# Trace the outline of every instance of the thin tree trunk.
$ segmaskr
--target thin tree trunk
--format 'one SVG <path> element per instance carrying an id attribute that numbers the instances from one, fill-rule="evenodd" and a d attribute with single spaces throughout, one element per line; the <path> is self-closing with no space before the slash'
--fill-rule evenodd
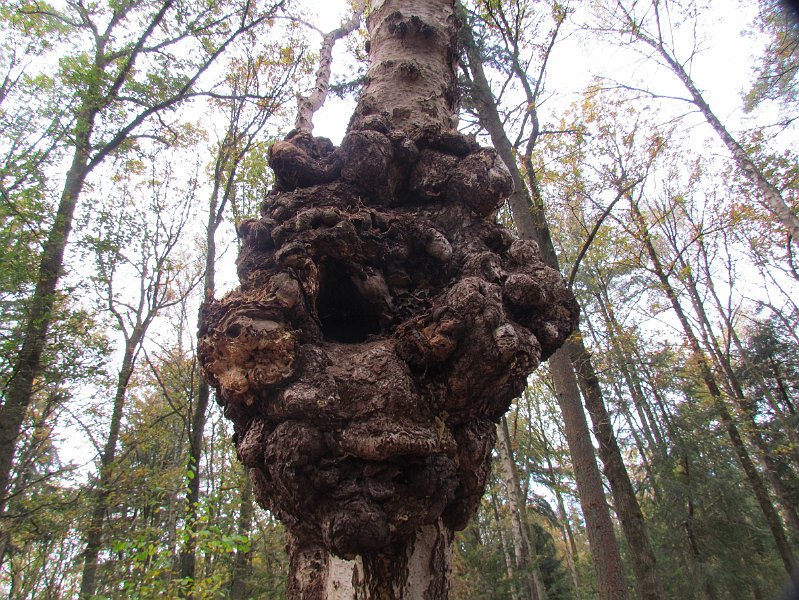
<path id="1" fill-rule="evenodd" d="M 789 445 L 791 457 L 795 467 L 799 467 L 799 433 L 777 404 L 771 389 L 762 374 L 763 370 L 760 366 L 753 363 L 748 352 L 743 346 L 728 312 L 724 308 L 716 290 L 712 279 L 707 249 L 701 237 L 698 241 L 705 271 L 707 288 L 714 302 L 717 312 L 723 320 L 727 333 L 745 367 L 758 380 L 765 396 L 785 434 L 792 441 Z M 725 355 L 720 354 L 724 370 L 736 390 L 740 390 L 740 398 L 744 399 L 743 388 L 731 363 L 729 353 Z M 704 312 L 703 305 L 700 301 L 704 320 L 710 322 Z M 693 298 L 698 299 L 698 293 L 694 290 Z M 794 514 L 797 510 L 792 507 Z"/>
<path id="2" fill-rule="evenodd" d="M 654 399 L 656 407 L 660 412 L 660 420 L 665 430 L 668 435 L 668 439 L 673 442 L 676 438 L 675 429 L 672 422 L 672 417 L 667 408 L 666 402 L 660 392 L 660 388 L 649 365 L 636 353 L 638 357 L 638 363 L 644 372 L 645 380 L 649 386 L 649 391 Z"/>
<path id="3" fill-rule="evenodd" d="M 657 574 L 655 558 L 645 527 L 644 520 L 618 446 L 610 417 L 606 409 L 597 377 L 590 359 L 590 355 L 581 341 L 570 340 L 567 344 L 571 358 L 594 428 L 594 433 L 599 443 L 599 454 L 604 466 L 604 473 L 610 485 L 618 514 L 632 554 L 632 562 L 639 588 L 639 593 L 642 598 L 665 599 L 665 592 Z"/>
<path id="4" fill-rule="evenodd" d="M 703 554 L 701 553 L 694 529 L 694 517 L 695 509 L 693 499 L 693 493 L 691 483 L 691 475 L 690 462 L 688 457 L 684 452 L 680 451 L 680 458 L 682 469 L 682 476 L 684 480 L 686 492 L 686 518 L 683 524 L 690 553 L 689 564 L 694 573 L 694 577 L 698 579 L 701 583 L 704 600 L 716 600 L 717 596 L 716 592 L 711 580 L 704 571 L 703 566 L 705 562 Z"/>
<path id="5" fill-rule="evenodd" d="M 577 550 L 573 534 L 565 508 L 562 495 L 559 489 L 555 488 L 556 499 L 558 508 L 558 515 L 561 522 L 561 533 L 564 544 L 568 565 L 574 588 L 576 597 L 581 599 L 580 586 L 580 581 L 576 566 Z"/>
<path id="6" fill-rule="evenodd" d="M 685 284 L 695 312 L 703 326 L 703 340 L 718 367 L 724 375 L 723 388 L 731 399 L 743 424 L 743 431 L 757 450 L 756 454 L 763 467 L 764 473 L 784 514 L 787 524 L 799 540 L 799 516 L 791 501 L 769 447 L 756 420 L 756 411 L 752 402 L 746 398 L 741 384 L 727 354 L 720 348 L 712 331 L 712 327 L 689 266 L 684 260 L 680 260 L 681 267 L 688 275 Z M 727 321 L 728 335 L 734 335 L 731 322 Z M 713 289 L 712 280 L 708 277 L 708 288 Z M 725 314 L 719 305 L 719 313 Z"/>
<path id="7" fill-rule="evenodd" d="M 584 362 L 588 356 L 578 333 L 575 341 L 568 342 L 569 351 L 559 350 L 549 360 L 557 397 L 563 414 L 566 434 L 587 526 L 601 597 L 626 597 L 626 587 L 622 564 L 592 447 L 588 428 L 581 404 L 575 371 L 575 358 Z M 515 188 L 509 200 L 515 226 L 522 238 L 536 240 L 545 263 L 558 269 L 557 257 L 550 233 L 530 156 L 523 156 L 529 187 L 523 181 L 512 146 L 505 133 L 481 65 L 481 58 L 468 40 L 466 46 L 482 126 L 488 131 L 494 145 L 513 177 Z M 665 598 L 655 567 L 655 558 L 644 529 L 642 517 L 608 420 L 601 417 L 606 412 L 598 385 L 593 387 L 590 379 L 585 379 L 590 396 L 585 396 L 599 437 L 606 441 L 604 459 L 612 462 L 612 467 L 605 469 L 609 477 L 621 476 L 623 480 L 611 484 L 615 493 L 628 494 L 625 499 L 616 498 L 617 505 L 622 509 L 621 517 L 630 546 L 641 593 L 648 598 Z"/>
<path id="8" fill-rule="evenodd" d="M 504 530 L 496 496 L 491 489 L 489 492 L 491 504 L 497 526 L 497 534 L 499 538 L 504 560 L 506 567 L 506 571 L 511 589 L 511 596 L 514 600 L 518 600 L 519 594 L 516 583 L 515 566 Z"/>
<path id="9" fill-rule="evenodd" d="M 45 346 L 55 304 L 57 283 L 61 275 L 65 250 L 71 229 L 76 205 L 88 172 L 88 135 L 77 141 L 71 165 L 69 169 L 54 222 L 43 248 L 36 286 L 30 302 L 30 309 L 21 349 L 14 363 L 13 371 L 5 392 L 5 400 L 0 409 L 0 516 L 5 512 L 8 489 L 10 483 L 16 445 L 27 410 L 32 400 L 33 386 L 42 369 L 41 359 Z"/>
<path id="10" fill-rule="evenodd" d="M 337 41 L 345 37 L 357 29 L 364 11 L 365 0 L 359 0 L 353 9 L 349 20 L 336 29 L 324 34 L 322 44 L 320 49 L 315 84 L 312 92 L 307 96 L 298 96 L 297 116 L 295 122 L 295 129 L 312 133 L 313 129 L 313 116 L 323 105 L 327 97 L 333 57 L 333 49 Z"/>
<path id="11" fill-rule="evenodd" d="M 549 486 L 556 496 L 558 511 L 558 516 L 561 526 L 561 530 L 570 571 L 575 591 L 579 599 L 580 595 L 580 581 L 576 566 L 578 550 L 561 491 L 561 482 L 556 478 L 555 471 L 551 457 L 551 448 L 545 435 L 540 436 L 540 441 L 544 447 L 544 456 L 547 466 L 547 471 Z"/>
<path id="12" fill-rule="evenodd" d="M 201 377 L 197 387 L 197 401 L 191 416 L 189 442 L 189 454 L 187 464 L 188 484 L 186 488 L 185 503 L 185 526 L 187 530 L 186 540 L 180 551 L 179 562 L 180 566 L 179 573 L 181 579 L 194 579 L 196 574 L 197 519 L 201 484 L 200 463 L 202 457 L 203 435 L 210 396 L 210 389 L 207 383 Z"/>
<path id="13" fill-rule="evenodd" d="M 163 5 L 134 46 L 124 65 L 115 76 L 113 84 L 104 97 L 100 87 L 103 74 L 108 64 L 104 49 L 112 29 L 95 38 L 93 71 L 84 93 L 83 100 L 74 114 L 75 118 L 74 130 L 76 134 L 72 161 L 68 170 L 54 221 L 44 245 L 36 283 L 21 349 L 14 362 L 13 373 L 5 393 L 5 401 L 0 409 L 0 517 L 4 514 L 16 443 L 33 393 L 33 383 L 42 371 L 41 361 L 53 315 L 58 281 L 62 273 L 64 254 L 72 227 L 75 209 L 86 179 L 90 172 L 102 159 L 117 148 L 128 136 L 118 135 L 100 149 L 96 148 L 94 157 L 90 157 L 91 141 L 95 120 L 107 101 L 117 93 L 131 71 L 143 43 L 161 21 L 173 0 L 167 0 Z"/>
<path id="14" fill-rule="evenodd" d="M 233 106 L 225 137 L 221 144 L 215 161 L 213 187 L 210 197 L 206 230 L 206 247 L 203 288 L 205 302 L 211 301 L 215 296 L 216 233 L 223 219 L 228 202 L 235 192 L 236 175 L 240 164 L 249 150 L 256 134 L 263 128 L 272 109 L 264 109 L 256 119 L 245 125 L 242 133 L 240 126 L 242 102 Z M 180 577 L 194 579 L 196 567 L 197 515 L 201 484 L 200 464 L 202 457 L 203 438 L 210 398 L 210 387 L 201 373 L 198 383 L 196 404 L 191 415 L 188 464 L 186 469 L 193 474 L 189 479 L 185 499 L 188 534 L 180 553 Z M 246 72 L 248 79 L 252 73 Z"/>
<path id="15" fill-rule="evenodd" d="M 510 510 L 516 566 L 523 578 L 525 597 L 534 600 L 545 600 L 546 594 L 542 584 L 539 570 L 536 564 L 536 550 L 530 539 L 530 528 L 527 518 L 526 502 L 519 488 L 519 480 L 514 459 L 507 419 L 503 416 L 497 426 L 498 447 L 500 462 L 504 476 Z"/>
<path id="16" fill-rule="evenodd" d="M 796 567 L 796 562 L 778 515 L 775 510 L 762 479 L 751 458 L 733 418 L 729 411 L 710 367 L 696 336 L 673 288 L 651 240 L 648 228 L 637 205 L 631 201 L 631 209 L 640 229 L 644 244 L 656 275 L 677 316 L 696 361 L 702 378 L 712 398 L 715 411 L 726 430 L 740 464 L 751 486 L 774 540 L 776 548 L 788 573 L 792 573 Z"/>
<path id="17" fill-rule="evenodd" d="M 647 401 L 637 371 L 628 368 L 628 360 L 632 362 L 632 357 L 625 346 L 625 337 L 620 324 L 617 319 L 603 281 L 600 292 L 596 297 L 606 323 L 612 347 L 617 357 L 617 362 L 634 403 L 645 436 L 652 449 L 663 449 L 665 445 L 663 435 Z"/>
<path id="18" fill-rule="evenodd" d="M 762 195 L 765 203 L 783 225 L 794 244 L 799 245 L 799 220 L 781 194 L 750 157 L 746 151 L 730 133 L 714 113 L 682 63 L 678 61 L 666 47 L 662 38 L 651 37 L 643 32 L 640 26 L 626 8 L 619 4 L 617 5 L 623 10 L 630 26 L 630 33 L 657 52 L 675 75 L 679 78 L 690 95 L 693 102 L 730 152 L 737 166 Z M 657 1 L 653 1 L 654 17 L 657 21 L 658 31 L 661 25 Z"/>
<path id="19" fill-rule="evenodd" d="M 246 551 L 238 548 L 235 554 L 230 590 L 230 600 L 244 600 L 250 597 L 249 574 L 251 568 L 253 552 L 252 548 Z M 251 534 L 254 511 L 252 492 L 252 487 L 249 477 L 248 469 L 244 466 L 242 475 L 241 492 L 241 506 L 237 523 L 237 532 L 239 536 L 247 536 Z"/>
<path id="20" fill-rule="evenodd" d="M 86 545 L 83 555 L 83 566 L 79 596 L 83 599 L 90 599 L 96 594 L 98 559 L 103 540 L 105 518 L 108 508 L 107 501 L 111 493 L 112 468 L 116 453 L 121 426 L 124 406 L 127 394 L 127 388 L 134 369 L 135 357 L 146 330 L 147 329 L 137 325 L 127 341 L 114 398 L 113 409 L 108 434 L 101 457 L 98 482 L 95 489 L 90 523 L 86 536 Z"/>
<path id="21" fill-rule="evenodd" d="M 549 359 L 549 367 L 555 386 L 556 394 L 563 418 L 563 423 L 571 457 L 590 546 L 593 556 L 600 599 L 618 599 L 627 598 L 627 589 L 620 556 L 614 535 L 613 526 L 603 488 L 600 473 L 595 461 L 594 449 L 581 403 L 577 379 L 566 348 L 561 348 Z"/>
<path id="22" fill-rule="evenodd" d="M 711 109 L 688 74 L 682 66 L 667 53 L 660 46 L 661 54 L 692 96 L 694 103 L 727 147 L 738 167 L 748 179 L 752 182 L 763 197 L 766 204 L 785 227 L 794 244 L 799 245 L 799 219 L 788 205 L 780 192 L 768 179 L 743 148 L 733 137 Z"/>
<path id="23" fill-rule="evenodd" d="M 189 451 L 187 471 L 189 473 L 185 499 L 185 516 L 187 532 L 186 540 L 180 551 L 179 566 L 180 579 L 194 579 L 196 567 L 197 517 L 201 483 L 200 466 L 202 455 L 203 436 L 210 395 L 210 388 L 204 377 L 200 376 L 197 389 L 197 400 L 191 415 L 189 439 Z M 221 220 L 222 212 L 219 207 L 219 193 L 222 181 L 222 168 L 218 157 L 216 168 L 214 185 L 209 206 L 206 234 L 206 250 L 204 270 L 204 299 L 207 301 L 213 298 L 215 291 L 215 277 L 216 249 L 215 234 Z M 228 182 L 228 190 L 234 178 L 231 172 Z M 228 150 L 224 146 L 220 150 L 220 157 Z M 229 140 L 227 137 L 223 145 Z"/>

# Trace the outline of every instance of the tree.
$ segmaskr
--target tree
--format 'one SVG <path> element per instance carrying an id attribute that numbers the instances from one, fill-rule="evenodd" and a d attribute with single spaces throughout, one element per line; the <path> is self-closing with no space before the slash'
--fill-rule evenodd
<path id="1" fill-rule="evenodd" d="M 41 360 L 52 320 L 57 287 L 64 263 L 64 253 L 72 227 L 76 207 L 88 176 L 110 156 L 131 147 L 138 136 L 168 138 L 176 135 L 166 116 L 167 112 L 197 93 L 200 78 L 235 39 L 252 31 L 272 15 L 279 3 L 258 9 L 252 4 L 221 1 L 204 5 L 178 0 L 133 0 L 124 3 L 90 4 L 77 0 L 66 4 L 63 11 L 39 2 L 20 2 L 14 5 L 16 17 L 29 23 L 34 36 L 49 28 L 57 29 L 75 46 L 74 51 L 61 57 L 58 84 L 70 90 L 70 129 L 65 133 L 71 154 L 52 227 L 41 236 L 44 240 L 19 352 L 13 362 L 13 374 L 0 409 L 0 514 L 4 509 L 14 453 L 26 411 L 31 402 L 34 381 L 41 371 Z"/>
<path id="2" fill-rule="evenodd" d="M 95 234 L 86 240 L 85 245 L 93 251 L 97 266 L 96 282 L 103 302 L 122 338 L 124 348 L 111 403 L 112 411 L 108 431 L 102 450 L 90 525 L 86 533 L 86 545 L 80 593 L 81 598 L 92 598 L 96 592 L 98 559 L 103 541 L 104 525 L 113 483 L 118 444 L 129 386 L 136 362 L 149 328 L 162 311 L 183 301 L 199 279 L 185 268 L 179 256 L 181 235 L 193 208 L 196 181 L 188 181 L 183 191 L 173 181 L 172 164 L 158 170 L 156 161 L 151 159 L 152 171 L 141 173 L 138 161 L 131 160 L 128 165 L 129 170 L 120 177 L 120 199 L 112 194 L 111 201 L 128 209 L 125 213 L 99 210 Z M 132 200 L 134 195 L 146 195 L 148 208 L 143 219 Z M 130 281 L 135 282 L 132 295 L 126 288 Z"/>
<path id="3" fill-rule="evenodd" d="M 698 8 L 694 2 L 684 6 L 665 0 L 655 0 L 640 4 L 614 0 L 607 9 L 606 21 L 598 27 L 602 31 L 627 35 L 633 40 L 647 47 L 662 64 L 676 76 L 688 93 L 687 101 L 693 105 L 712 128 L 729 151 L 739 171 L 750 181 L 757 191 L 761 201 L 782 225 L 794 245 L 799 245 L 799 221 L 794 208 L 784 195 L 781 183 L 772 180 L 741 140 L 736 139 L 715 113 L 704 97 L 700 88 L 691 75 L 689 66 L 697 53 L 699 40 L 693 38 L 691 49 L 683 56 L 679 56 L 674 44 L 675 36 L 673 30 L 678 15 L 696 15 Z"/>
<path id="4" fill-rule="evenodd" d="M 762 478 L 753 462 L 735 421 L 727 405 L 705 354 L 670 281 L 668 271 L 664 266 L 655 247 L 648 227 L 640 208 L 631 197 L 631 211 L 654 271 L 680 323 L 704 383 L 712 400 L 714 411 L 725 429 L 741 466 L 754 493 L 774 540 L 775 545 L 787 572 L 791 574 L 796 566 L 796 560 L 778 515 L 772 503 Z"/>
<path id="5" fill-rule="evenodd" d="M 607 598 L 626 597 L 626 584 L 601 481 L 581 401 L 581 392 L 591 416 L 595 434 L 600 442 L 600 453 L 626 537 L 633 550 L 632 559 L 640 591 L 645 597 L 662 598 L 664 593 L 657 574 L 655 557 L 644 526 L 643 517 L 623 462 L 605 406 L 601 389 L 580 332 L 548 361 L 563 415 L 589 535 L 600 595 Z M 533 152 L 542 133 L 536 109 L 542 91 L 544 70 L 560 26 L 567 14 L 563 9 L 555 11 L 555 23 L 537 78 L 532 83 L 519 59 L 519 19 L 508 19 L 500 6 L 486 8 L 498 26 L 504 31 L 511 58 L 511 74 L 521 80 L 526 99 L 524 120 L 531 123 L 529 133 L 517 137 L 525 141 L 522 148 L 514 148 L 510 142 L 482 67 L 482 58 L 476 43 L 467 40 L 466 50 L 476 106 L 481 125 L 489 134 L 513 176 L 515 188 L 509 202 L 517 230 L 522 237 L 536 241 L 548 266 L 558 269 L 559 263 L 546 215 L 543 197 L 533 161 Z M 622 195 L 621 191 L 594 227 L 594 233 L 615 203 Z M 588 237 L 585 248 L 590 245 L 593 234 Z M 519 155 L 522 168 L 517 163 Z"/>
<path id="6" fill-rule="evenodd" d="M 512 525 L 513 545 L 515 556 L 515 562 L 514 566 L 521 574 L 521 583 L 524 597 L 533 600 L 545 600 L 547 596 L 541 578 L 539 567 L 535 564 L 537 551 L 530 537 L 530 527 L 527 516 L 527 498 L 523 496 L 518 483 L 519 479 L 513 456 L 513 450 L 506 418 L 503 416 L 497 427 L 498 451 L 506 487 Z"/>
<path id="7" fill-rule="evenodd" d="M 768 44 L 755 70 L 755 78 L 749 91 L 745 97 L 745 109 L 752 112 L 762 103 L 768 100 L 778 102 L 781 110 L 787 113 L 784 117 L 786 125 L 796 118 L 792 108 L 799 96 L 799 22 L 795 6 L 791 7 L 788 2 L 781 0 L 759 0 L 759 11 L 755 23 L 756 30 L 767 36 Z"/>
<path id="8" fill-rule="evenodd" d="M 221 138 L 217 144 L 211 177 L 211 187 L 205 236 L 203 298 L 206 302 L 214 298 L 216 286 L 215 272 L 217 260 L 217 231 L 224 221 L 227 209 L 243 186 L 241 170 L 246 170 L 245 162 L 250 154 L 256 154 L 259 136 L 281 106 L 289 101 L 291 88 L 290 84 L 297 68 L 285 59 L 294 56 L 284 45 L 267 45 L 258 52 L 251 48 L 244 49 L 243 56 L 231 60 L 225 85 L 228 89 L 224 99 L 216 100 L 227 121 Z M 196 404 L 191 405 L 188 468 L 192 474 L 189 478 L 186 494 L 187 539 L 180 556 L 180 574 L 182 579 L 191 580 L 195 576 L 196 548 L 196 536 L 192 534 L 200 493 L 200 466 L 203 436 L 211 389 L 202 377 L 198 385 Z"/>
<path id="9" fill-rule="evenodd" d="M 577 308 L 558 273 L 542 264 L 532 243 L 517 240 L 490 220 L 511 187 L 511 179 L 494 152 L 480 147 L 454 130 L 457 90 L 454 67 L 457 28 L 453 0 L 409 3 L 387 0 L 372 3 L 367 23 L 370 31 L 370 65 L 366 84 L 339 152 L 327 141 L 299 131 L 273 146 L 270 161 L 278 182 L 262 207 L 262 217 L 239 225 L 243 245 L 238 262 L 241 287 L 220 301 L 204 304 L 200 330 L 200 354 L 205 374 L 219 392 L 227 416 L 235 422 L 238 454 L 249 468 L 257 498 L 283 519 L 290 533 L 291 572 L 287 592 L 290 598 L 447 597 L 452 531 L 465 527 L 478 505 L 488 473 L 496 420 L 523 387 L 527 374 L 562 343 L 575 325 Z"/>

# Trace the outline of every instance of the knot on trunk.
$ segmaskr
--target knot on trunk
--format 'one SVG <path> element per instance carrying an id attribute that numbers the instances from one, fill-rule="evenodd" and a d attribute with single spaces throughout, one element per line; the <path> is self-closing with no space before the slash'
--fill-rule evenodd
<path id="1" fill-rule="evenodd" d="M 330 182 L 338 178 L 341 170 L 340 160 L 331 141 L 326 138 L 314 137 L 306 131 L 294 131 L 285 140 L 276 142 L 270 149 L 269 158 L 269 165 L 274 170 L 277 181 L 277 187 L 284 190 L 292 190 L 298 187 L 307 187 L 318 184 Z"/>

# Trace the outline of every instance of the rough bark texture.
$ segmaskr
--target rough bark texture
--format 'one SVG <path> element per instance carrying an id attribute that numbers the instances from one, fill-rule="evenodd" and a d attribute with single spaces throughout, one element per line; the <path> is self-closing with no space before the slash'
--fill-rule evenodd
<path id="1" fill-rule="evenodd" d="M 452 530 L 463 528 L 477 508 L 489 470 L 495 422 L 525 385 L 527 375 L 560 346 L 577 324 L 577 305 L 557 272 L 542 263 L 535 243 L 518 239 L 494 223 L 495 212 L 513 188 L 510 176 L 493 150 L 485 149 L 450 128 L 455 105 L 454 48 L 457 27 L 452 0 L 373 3 L 368 23 L 372 39 L 369 81 L 341 147 L 299 131 L 273 146 L 270 161 L 278 182 L 263 203 L 261 218 L 241 224 L 242 250 L 238 261 L 240 288 L 202 309 L 199 348 L 204 371 L 235 427 L 235 441 L 240 459 L 249 467 L 257 499 L 281 518 L 292 535 L 292 575 L 288 597 L 319 598 L 330 597 L 331 572 L 356 573 L 348 579 L 359 598 L 446 598 L 446 567 Z M 424 583 L 409 580 L 418 571 Z"/>

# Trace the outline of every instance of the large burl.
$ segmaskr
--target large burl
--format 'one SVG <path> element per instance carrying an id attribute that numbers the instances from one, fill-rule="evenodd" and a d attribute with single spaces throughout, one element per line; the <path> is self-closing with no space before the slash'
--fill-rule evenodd
<path id="1" fill-rule="evenodd" d="M 278 181 L 263 203 L 261 219 L 245 222 L 238 228 L 243 245 L 238 264 L 241 288 L 203 307 L 199 349 L 204 370 L 234 426 L 239 458 L 249 467 L 259 502 L 274 512 L 297 537 L 314 542 L 345 558 L 382 548 L 441 518 L 452 529 L 463 528 L 477 507 L 490 466 L 495 422 L 524 387 L 527 374 L 558 348 L 576 325 L 577 307 L 558 273 L 542 264 L 535 246 L 494 223 L 495 211 L 512 189 L 509 175 L 494 153 L 453 132 L 412 139 L 389 129 L 383 119 L 375 116 L 348 133 L 340 148 L 302 132 L 274 145 L 270 160 Z"/>
<path id="2" fill-rule="evenodd" d="M 325 549 L 341 557 L 386 555 L 432 525 L 450 530 L 462 529 L 475 511 L 489 473 L 495 422 L 524 387 L 527 375 L 562 344 L 576 325 L 578 308 L 558 273 L 542 264 L 536 246 L 494 223 L 496 211 L 511 191 L 511 177 L 493 150 L 482 148 L 453 129 L 457 92 L 454 67 L 457 30 L 453 0 L 373 0 L 368 23 L 372 43 L 367 83 L 341 147 L 301 131 L 274 145 L 269 159 L 277 181 L 262 203 L 261 218 L 240 224 L 239 289 L 202 308 L 199 350 L 204 373 L 234 426 L 238 456 L 249 468 L 258 500 L 286 523 L 296 547 Z M 296 567 L 295 597 L 304 597 L 309 571 Z M 317 550 L 297 550 L 291 559 L 315 561 Z M 431 587 L 426 596 L 445 597 Z"/>

